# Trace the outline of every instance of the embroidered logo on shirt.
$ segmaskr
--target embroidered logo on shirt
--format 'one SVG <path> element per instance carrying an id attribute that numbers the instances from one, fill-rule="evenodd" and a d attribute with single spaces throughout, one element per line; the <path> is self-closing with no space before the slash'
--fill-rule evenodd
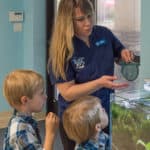
<path id="1" fill-rule="evenodd" d="M 73 61 L 76 69 L 81 69 L 85 67 L 85 63 L 84 59 L 86 59 L 84 57 L 80 57 L 78 58 L 74 58 Z"/>
<path id="2" fill-rule="evenodd" d="M 105 45 L 106 44 L 106 40 L 104 39 L 102 39 L 98 41 L 94 44 L 97 46 Z"/>

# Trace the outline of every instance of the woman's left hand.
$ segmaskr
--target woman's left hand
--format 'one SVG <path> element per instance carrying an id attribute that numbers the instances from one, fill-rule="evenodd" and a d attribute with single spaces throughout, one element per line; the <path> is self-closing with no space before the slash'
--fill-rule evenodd
<path id="1" fill-rule="evenodd" d="M 121 56 L 122 60 L 126 62 L 126 63 L 131 62 L 133 61 L 134 57 L 134 53 L 131 51 L 127 49 L 123 49 L 121 52 Z"/>

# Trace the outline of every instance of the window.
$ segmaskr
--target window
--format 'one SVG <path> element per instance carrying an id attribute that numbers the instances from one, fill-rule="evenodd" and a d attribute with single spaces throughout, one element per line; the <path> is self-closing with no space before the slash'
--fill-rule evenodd
<path id="1" fill-rule="evenodd" d="M 123 1 L 119 0 L 95 0 L 96 4 L 96 16 L 97 24 L 100 25 L 108 27 L 120 40 L 128 49 L 134 51 L 134 54 L 138 56 L 140 56 L 140 49 L 141 45 L 140 38 L 140 27 L 141 19 L 140 21 L 141 15 L 140 17 L 141 11 L 140 13 L 141 7 L 141 0 L 127 0 Z M 115 64 L 115 73 L 119 79 L 120 81 L 124 80 L 124 78 L 121 73 L 121 66 Z M 132 84 L 131 90 L 138 88 L 139 80 L 139 78 L 137 78 Z"/>
<path id="2" fill-rule="evenodd" d="M 128 49 L 135 51 L 135 53 L 139 53 L 140 51 L 140 9 L 141 11 L 140 6 L 141 5 L 140 0 L 127 0 L 123 1 L 119 0 L 97 0 L 97 6 L 96 10 L 97 14 L 97 24 L 106 26 L 107 27 L 112 30 L 123 43 Z"/>

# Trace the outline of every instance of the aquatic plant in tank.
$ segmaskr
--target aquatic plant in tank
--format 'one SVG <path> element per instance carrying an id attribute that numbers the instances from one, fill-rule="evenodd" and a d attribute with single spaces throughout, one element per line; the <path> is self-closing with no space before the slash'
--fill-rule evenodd
<path id="1" fill-rule="evenodd" d="M 138 139 L 137 144 L 141 144 L 145 149 L 146 150 L 150 150 L 150 142 L 146 143 L 144 141 L 140 140 L 139 141 Z"/>
<path id="2" fill-rule="evenodd" d="M 112 150 L 150 150 L 150 124 L 150 101 L 149 96 L 143 98 L 143 97 L 139 99 L 134 101 L 134 99 L 132 102 L 127 99 L 119 100 L 111 103 L 112 121 Z M 144 103 L 142 102 L 146 102 L 146 106 Z"/>

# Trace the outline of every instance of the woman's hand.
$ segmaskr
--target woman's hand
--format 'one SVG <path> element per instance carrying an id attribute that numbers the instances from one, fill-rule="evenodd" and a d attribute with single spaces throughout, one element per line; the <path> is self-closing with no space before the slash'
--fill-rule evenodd
<path id="1" fill-rule="evenodd" d="M 114 82 L 114 80 L 117 80 L 117 77 L 115 76 L 103 75 L 105 76 L 100 77 L 97 79 L 90 81 L 84 83 L 76 84 L 74 80 L 67 82 L 62 83 L 58 83 L 56 86 L 58 90 L 63 97 L 66 101 L 72 101 L 79 98 L 79 97 L 91 94 L 100 89 L 101 88 L 106 87 L 104 88 L 117 89 L 124 88 L 128 86 L 128 83 L 120 83 L 122 82 L 118 83 Z"/>
<path id="2" fill-rule="evenodd" d="M 121 52 L 121 56 L 122 60 L 126 62 L 126 63 L 131 62 L 133 61 L 134 57 L 134 53 L 131 51 L 127 49 L 123 49 Z"/>
<path id="3" fill-rule="evenodd" d="M 113 81 L 118 79 L 117 78 L 116 76 L 109 76 L 105 75 L 103 76 L 100 78 L 99 77 L 99 82 L 103 87 L 113 89 L 117 89 L 124 88 L 128 86 L 128 83 L 124 82 L 120 82 L 118 83 Z"/>

